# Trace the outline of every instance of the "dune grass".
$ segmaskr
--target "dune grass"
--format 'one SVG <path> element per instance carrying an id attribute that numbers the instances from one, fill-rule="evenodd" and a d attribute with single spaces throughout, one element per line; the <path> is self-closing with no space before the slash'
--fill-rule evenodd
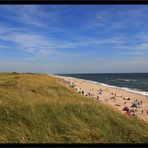
<path id="1" fill-rule="evenodd" d="M 46 75 L 38 74 L 29 74 L 7 73 L 0 73 L 0 143 L 148 143 L 148 125 L 146 122 L 139 120 L 135 118 L 130 119 L 119 113 L 111 107 L 101 104 L 96 103 L 95 101 L 89 98 L 84 97 L 76 93 L 71 89 L 64 85 L 61 80 Z"/>

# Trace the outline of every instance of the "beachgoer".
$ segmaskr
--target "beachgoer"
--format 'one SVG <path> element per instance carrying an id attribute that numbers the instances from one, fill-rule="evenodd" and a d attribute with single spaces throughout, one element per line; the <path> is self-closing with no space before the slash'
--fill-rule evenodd
<path id="1" fill-rule="evenodd" d="M 130 100 L 130 98 L 126 99 L 129 100 Z"/>
<path id="2" fill-rule="evenodd" d="M 143 115 L 143 111 L 142 109 L 142 113 Z"/>
<path id="3" fill-rule="evenodd" d="M 101 94 L 101 92 L 98 93 Z"/>
<path id="4" fill-rule="evenodd" d="M 116 106 L 120 106 L 122 105 L 116 104 Z"/>
<path id="5" fill-rule="evenodd" d="M 82 89 L 82 94 L 84 94 L 84 91 Z"/>

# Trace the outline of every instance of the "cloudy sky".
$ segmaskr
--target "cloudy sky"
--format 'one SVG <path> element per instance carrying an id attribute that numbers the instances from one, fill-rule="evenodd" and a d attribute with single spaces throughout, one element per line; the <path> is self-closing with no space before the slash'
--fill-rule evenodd
<path id="1" fill-rule="evenodd" d="M 1 5 L 0 8 L 0 72 L 7 72 L 15 71 L 20 72 L 32 72 L 55 73 L 92 73 L 141 72 L 148 72 L 148 5 L 10 5 Z"/>

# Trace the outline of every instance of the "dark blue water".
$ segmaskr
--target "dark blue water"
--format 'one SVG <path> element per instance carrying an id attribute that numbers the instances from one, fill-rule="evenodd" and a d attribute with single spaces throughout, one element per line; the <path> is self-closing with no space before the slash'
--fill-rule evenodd
<path id="1" fill-rule="evenodd" d="M 133 90 L 137 90 L 141 91 L 148 92 L 148 73 L 122 73 L 118 74 L 120 73 L 116 74 L 118 73 L 114 74 L 59 74 L 63 76 L 68 76 L 77 78 L 89 80 L 110 85 L 120 87 L 124 88 L 122 87 L 128 88 Z"/>

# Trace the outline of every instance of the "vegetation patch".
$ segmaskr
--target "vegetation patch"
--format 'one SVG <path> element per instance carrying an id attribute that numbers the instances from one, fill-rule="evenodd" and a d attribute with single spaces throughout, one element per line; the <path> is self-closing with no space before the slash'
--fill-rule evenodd
<path id="1" fill-rule="evenodd" d="M 76 93 L 71 89 L 64 85 L 59 79 L 47 76 L 48 75 L 34 74 L 2 73 L 0 75 L 0 139 L 0 143 L 148 143 L 148 123 L 145 122 L 136 118 L 129 119 L 118 112 L 111 107 L 100 103 L 97 103 L 90 98 L 84 97 Z"/>

